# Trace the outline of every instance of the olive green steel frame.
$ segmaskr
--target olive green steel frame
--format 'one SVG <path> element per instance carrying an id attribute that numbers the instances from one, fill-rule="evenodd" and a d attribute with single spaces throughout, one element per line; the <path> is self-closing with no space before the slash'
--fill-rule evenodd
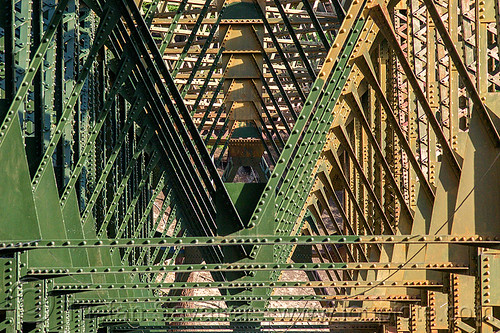
<path id="1" fill-rule="evenodd" d="M 0 332 L 305 332 L 497 332 L 500 328 L 500 4 L 493 0 L 354 0 L 350 1 L 162 0 L 0 0 Z M 253 101 L 257 136 L 263 146 L 261 182 L 223 183 L 234 126 L 233 102 Z M 235 88 L 234 81 L 245 80 L 245 84 Z"/>

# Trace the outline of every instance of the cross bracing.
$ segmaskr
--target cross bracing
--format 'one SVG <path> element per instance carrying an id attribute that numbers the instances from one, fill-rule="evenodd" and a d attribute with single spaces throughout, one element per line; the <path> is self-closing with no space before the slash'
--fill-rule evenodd
<path id="1" fill-rule="evenodd" d="M 499 118 L 500 68 L 499 51 L 500 6 L 496 0 L 346 0 L 143 0 L 2 0 L 0 14 L 0 279 L 0 331 L 10 332 L 462 332 L 495 332 L 500 330 L 499 258 L 500 156 Z"/>

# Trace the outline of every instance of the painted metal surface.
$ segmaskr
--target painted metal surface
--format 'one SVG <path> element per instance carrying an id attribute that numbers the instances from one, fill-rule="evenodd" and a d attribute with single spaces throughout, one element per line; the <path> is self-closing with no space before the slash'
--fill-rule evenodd
<path id="1" fill-rule="evenodd" d="M 496 0 L 355 0 L 349 1 L 171 0 L 1 0 L 0 21 L 0 332 L 177 332 L 497 332 L 500 328 L 500 58 L 500 6 Z"/>

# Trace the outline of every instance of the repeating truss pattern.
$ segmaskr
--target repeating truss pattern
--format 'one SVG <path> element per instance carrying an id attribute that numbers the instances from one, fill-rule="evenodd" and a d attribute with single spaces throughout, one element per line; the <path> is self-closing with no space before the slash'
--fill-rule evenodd
<path id="1" fill-rule="evenodd" d="M 312 0 L 146 0 L 2 0 L 0 15 L 0 332 L 110 332 L 127 331 L 212 332 L 495 332 L 500 330 L 500 231 L 497 223 L 500 217 L 500 57 L 500 5 L 495 0 Z"/>

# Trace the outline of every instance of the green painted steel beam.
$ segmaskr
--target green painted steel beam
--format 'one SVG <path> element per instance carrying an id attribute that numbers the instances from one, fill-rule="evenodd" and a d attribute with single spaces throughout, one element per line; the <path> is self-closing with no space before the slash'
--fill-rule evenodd
<path id="1" fill-rule="evenodd" d="M 261 309 L 239 307 L 233 308 L 168 308 L 146 309 L 139 306 L 135 307 L 132 304 L 132 308 L 121 308 L 117 305 L 117 309 L 91 309 L 87 311 L 87 315 L 98 315 L 102 314 L 107 315 L 112 315 L 132 313 L 139 313 L 153 315 L 180 314 L 191 314 L 195 313 L 202 314 L 230 314 L 253 313 L 261 313 L 306 314 L 352 314 L 375 313 L 383 314 L 392 313 L 403 313 L 400 309 L 387 307 L 387 308 L 368 307 L 364 308 L 357 307 L 345 308 L 266 308 Z"/>
<path id="2" fill-rule="evenodd" d="M 345 323 L 388 323 L 392 319 L 388 316 L 381 317 L 377 316 L 361 318 L 351 317 L 339 317 L 321 316 L 317 314 L 310 316 L 303 314 L 300 315 L 299 319 L 295 317 L 285 317 L 261 316 L 255 313 L 249 314 L 230 314 L 226 316 L 201 316 L 179 317 L 163 317 L 163 319 L 159 313 L 156 317 L 150 318 L 139 313 L 135 316 L 132 314 L 109 316 L 105 315 L 99 322 L 104 325 L 109 324 L 126 322 L 130 322 L 132 327 L 135 321 L 146 322 L 169 322 L 173 323 L 180 322 L 224 322 L 228 321 L 247 322 L 297 322 L 300 320 L 302 322 L 322 322 L 324 321 L 332 323 L 338 322 Z"/>
<path id="3" fill-rule="evenodd" d="M 191 29 L 191 32 L 188 38 L 181 54 L 179 58 L 175 63 L 171 72 L 172 77 L 176 77 L 181 67 L 184 62 L 184 60 L 188 53 L 189 49 L 197 36 L 197 33 L 202 24 L 202 22 L 213 0 L 205 0 L 204 6 L 202 7 L 201 11 L 197 17 L 196 23 L 194 25 Z"/>
<path id="4" fill-rule="evenodd" d="M 133 326 L 137 329 L 148 330 L 152 332 L 163 332 L 168 329 L 182 329 L 183 332 L 188 333 L 206 332 L 208 330 L 217 330 L 217 332 L 233 332 L 232 327 L 228 324 L 223 324 L 223 323 L 208 325 L 210 324 L 194 324 L 187 327 L 184 323 L 183 325 L 167 324 L 143 323 L 143 325 Z M 275 332 L 278 330 L 289 330 L 285 333 L 300 333 L 304 332 L 323 333 L 325 329 L 329 329 L 333 325 L 326 322 L 324 323 L 309 323 L 306 325 L 297 325 L 290 329 L 290 324 L 283 324 L 285 323 L 276 324 L 264 323 L 261 328 L 263 332 Z M 125 324 L 112 325 L 112 329 L 116 331 L 130 331 L 130 326 Z M 349 323 L 353 328 L 354 323 Z"/>
<path id="5" fill-rule="evenodd" d="M 159 283 L 155 282 L 147 283 L 130 283 L 124 284 L 114 283 L 89 284 L 81 283 L 76 284 L 60 283 L 56 280 L 51 292 L 58 293 L 82 292 L 95 290 L 118 289 L 183 289 L 202 289 L 221 288 L 225 289 L 244 288 L 336 288 L 340 287 L 345 288 L 368 288 L 378 285 L 378 281 L 280 281 L 276 282 L 264 281 L 240 282 L 167 282 Z M 407 281 L 398 281 L 388 280 L 381 284 L 380 287 L 387 288 L 399 288 L 403 287 L 420 288 L 442 288 L 443 284 L 436 281 L 423 280 Z"/>
<path id="6" fill-rule="evenodd" d="M 316 78 L 316 74 L 308 58 L 305 53 L 303 48 L 294 30 L 282 5 L 280 0 L 274 0 L 275 5 L 279 11 L 285 25 L 288 31 L 289 35 L 290 35 L 297 50 L 302 61 L 303 66 L 306 68 L 309 75 L 313 82 Z"/>
<path id="7" fill-rule="evenodd" d="M 33 266 L 25 268 L 21 271 L 23 276 L 45 278 L 70 275 L 105 274 L 155 273 L 170 272 L 176 272 L 180 273 L 189 272 L 201 272 L 205 271 L 212 272 L 245 271 L 253 272 L 260 271 L 287 271 L 346 270 L 357 270 L 364 271 L 376 269 L 381 270 L 435 270 L 465 272 L 469 270 L 469 266 L 446 262 L 426 263 L 418 262 L 420 263 L 406 262 L 402 263 L 392 262 L 374 262 L 372 263 L 292 263 L 288 264 L 266 263 L 238 264 L 186 264 L 162 266 L 163 265 L 147 266 L 105 266 L 83 267 L 39 267 Z"/>
<path id="8" fill-rule="evenodd" d="M 497 213 L 487 199 L 497 197 L 492 180 L 487 188 L 481 182 L 497 172 L 499 134 L 493 123 L 496 99 L 491 89 L 486 92 L 483 82 L 496 82 L 495 59 L 498 20 L 489 1 L 477 4 L 479 16 L 459 27 L 463 9 L 439 13 L 431 2 L 424 0 L 432 21 L 420 21 L 412 6 L 379 3 L 366 9 L 367 0 L 353 2 L 348 15 L 337 0 L 333 2 L 338 21 L 346 17 L 333 47 L 334 57 L 322 59 L 320 48 L 301 47 L 305 43 L 329 45 L 328 38 L 309 0 L 287 3 L 277 0 L 271 15 L 256 4 L 261 18 L 253 23 L 224 21 L 220 12 L 205 22 L 211 0 L 194 3 L 183 0 L 171 11 L 168 30 L 149 30 L 157 10 L 163 11 L 159 0 L 143 4 L 142 13 L 133 0 L 36 0 L 7 0 L 0 16 L 0 158 L 2 203 L 0 219 L 4 236 L 0 241 L 0 331 L 30 331 L 167 330 L 179 323 L 218 321 L 215 331 L 280 327 L 287 332 L 316 329 L 375 330 L 398 319 L 416 322 L 415 313 L 427 306 L 426 327 L 432 327 L 433 314 L 444 317 L 434 298 L 449 301 L 448 307 L 480 304 L 477 313 L 487 319 L 461 324 L 455 311 L 447 311 L 449 329 L 464 327 L 487 332 L 482 325 L 499 325 L 492 306 L 498 303 L 495 276 L 500 239 L 489 219 L 474 220 L 485 211 Z M 210 153 L 200 135 L 226 82 L 211 80 L 225 49 L 208 50 L 220 24 L 248 24 L 248 38 L 259 37 L 252 23 L 276 45 L 243 62 L 268 64 L 254 79 L 261 80 L 269 98 L 258 100 L 260 135 L 271 161 L 272 175 L 263 192 L 244 198 L 257 203 L 249 222 L 241 220 L 235 206 L 212 158 L 223 135 L 229 134 L 219 159 L 223 157 L 233 130 L 228 114 L 221 130 L 215 127 L 224 110 L 219 108 L 207 139 L 214 133 L 218 137 Z M 184 15 L 197 15 L 186 43 L 175 41 L 182 49 L 172 75 L 194 63 L 182 94 L 163 58 Z M 305 271 L 310 279 L 322 269 L 335 281 L 277 281 L 283 271 Z M 219 83 L 199 126 L 194 125 L 190 112 L 196 112 L 210 82 Z M 221 296 L 162 296 L 164 289 L 179 290 L 219 288 Z M 192 110 L 187 109 L 184 98 L 201 69 L 207 74 Z M 453 44 L 456 30 L 463 41 L 472 30 L 478 51 L 466 44 L 464 62 Z M 302 61 L 310 75 L 323 61 L 327 69 L 314 83 L 293 68 Z M 210 272 L 216 281 L 182 282 L 192 272 Z M 296 246 L 308 247 L 305 263 L 288 262 Z M 296 310 L 268 308 L 268 301 L 302 302 Z M 319 231 L 320 222 L 303 215 L 307 204 L 314 219 L 322 219 L 327 208 L 331 224 Z M 420 68 L 426 58 L 440 70 L 415 74 L 411 68 Z M 203 258 L 189 264 L 186 247 L 197 247 Z M 197 302 L 226 302 L 227 309 L 203 309 Z M 432 234 L 443 215 L 450 224 L 444 235 Z M 224 227 L 236 224 L 238 236 L 222 236 Z M 336 307 L 309 311 L 309 301 Z M 186 58 L 194 44 L 202 46 L 197 58 Z M 198 36 L 203 24 L 212 24 L 204 41 Z M 299 236 L 304 231 L 335 233 L 327 236 Z M 301 295 L 270 295 L 291 287 Z M 299 28 L 293 21 L 296 15 L 310 15 Z M 321 320 L 321 324 L 298 328 L 294 323 Z M 164 208 L 152 209 L 163 192 Z M 167 308 L 185 302 L 196 308 Z M 321 262 L 311 262 L 312 247 Z M 340 309 L 341 302 L 361 308 Z M 375 308 L 376 303 L 390 304 L 390 309 Z M 285 325 L 264 325 L 282 320 L 290 322 Z M 282 105 L 289 107 L 289 115 L 280 111 Z M 284 37 L 283 23 L 292 35 Z M 365 312 L 376 315 L 372 318 L 361 318 Z M 422 52 L 425 38 L 429 53 Z M 228 259 L 238 249 L 237 260 Z M 298 117 L 294 109 L 303 105 Z M 379 233 L 381 218 L 385 229 Z M 327 295 L 333 287 L 338 294 Z"/>
<path id="9" fill-rule="evenodd" d="M 420 297 L 403 294 L 401 295 L 375 296 L 355 295 L 293 295 L 249 296 L 174 296 L 152 297 L 111 298 L 107 299 L 90 298 L 86 299 L 82 297 L 73 300 L 72 303 L 74 306 L 99 305 L 125 303 L 151 303 L 168 303 L 189 302 L 238 301 L 246 302 L 253 301 L 271 301 L 294 302 L 298 301 L 303 302 L 331 300 L 360 301 L 371 301 L 378 302 L 382 301 L 401 302 L 420 302 Z"/>
<path id="10" fill-rule="evenodd" d="M 238 236 L 216 237 L 192 237 L 134 238 L 106 239 L 77 239 L 55 240 L 3 240 L 0 244 L 0 251 L 19 251 L 35 249 L 77 248 L 112 247 L 157 247 L 172 246 L 193 247 L 216 246 L 255 245 L 283 245 L 287 244 L 298 245 L 329 244 L 432 244 L 458 244 L 480 247 L 495 248 L 500 246 L 500 237 L 463 236 L 447 235 L 374 235 L 369 236 L 347 235 L 315 236 L 270 236 Z"/>
<path id="11" fill-rule="evenodd" d="M 297 92 L 302 102 L 306 102 L 306 97 L 300 85 L 297 80 L 294 72 L 290 65 L 290 64 L 280 44 L 273 31 L 273 29 L 268 20 L 265 13 L 260 6 L 256 0 L 252 0 L 255 5 L 255 7 L 259 13 L 267 31 L 279 55 L 282 62 L 285 67 L 289 77 L 292 81 Z"/>
<path id="12" fill-rule="evenodd" d="M 184 11 L 187 4 L 188 0 L 182 0 L 170 25 L 169 24 L 168 32 L 167 32 L 162 40 L 161 44 L 159 48 L 160 53 L 163 54 L 168 47 L 171 41 L 174 36 L 174 32 L 177 27 L 179 23 L 179 21 Z"/>
<path id="13" fill-rule="evenodd" d="M 193 81 L 198 70 L 202 64 L 203 59 L 205 56 L 212 42 L 212 40 L 219 26 L 225 7 L 223 7 L 219 13 L 217 18 L 215 22 L 212 26 L 198 57 L 197 61 L 194 65 L 191 73 L 187 80 L 186 84 L 184 84 L 181 91 L 181 94 L 184 98 L 188 91 Z M 199 15 L 200 18 L 203 15 Z M 196 28 L 196 23 L 195 26 Z M 187 45 L 190 43 L 186 44 Z"/>
<path id="14" fill-rule="evenodd" d="M 42 41 L 35 52 L 35 56 L 31 61 L 21 82 L 20 87 L 15 93 L 12 103 L 7 111 L 5 116 L 2 120 L 0 135 L 0 146 L 2 145 L 6 132 L 11 128 L 13 121 L 17 121 L 16 115 L 29 90 L 30 84 L 34 79 L 36 73 L 43 61 L 43 58 L 47 51 L 50 45 L 58 27 L 63 17 L 63 13 L 69 1 L 70 0 L 63 0 L 59 1 L 48 26 L 48 28 L 43 34 Z M 12 76 L 11 81 L 15 80 Z M 8 82 L 9 85 L 12 82 Z"/>

